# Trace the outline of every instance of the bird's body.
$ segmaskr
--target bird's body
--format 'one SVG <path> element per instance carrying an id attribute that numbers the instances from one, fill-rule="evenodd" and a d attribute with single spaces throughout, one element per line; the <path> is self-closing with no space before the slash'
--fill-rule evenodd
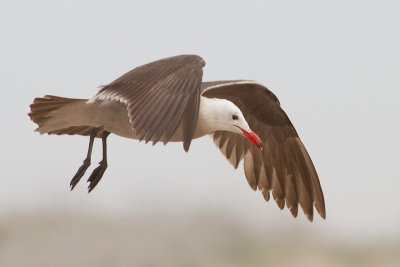
<path id="1" fill-rule="evenodd" d="M 109 99 L 94 101 L 90 99 L 67 99 L 72 102 L 63 105 L 59 108 L 52 111 L 46 114 L 52 119 L 47 120 L 38 130 L 41 134 L 56 132 L 60 129 L 64 129 L 73 128 L 79 125 L 83 125 L 92 128 L 96 128 L 103 126 L 104 130 L 125 138 L 136 139 L 140 139 L 140 135 L 132 126 L 127 110 L 127 105 L 122 102 Z M 209 118 L 213 118 L 218 112 L 220 106 L 224 107 L 228 101 L 233 105 L 230 101 L 219 99 L 212 99 L 200 96 L 200 105 L 197 126 L 192 139 L 195 139 L 222 129 L 213 123 Z M 181 122 L 168 142 L 183 142 L 183 125 Z M 148 141 L 153 141 L 153 137 Z"/>
<path id="2" fill-rule="evenodd" d="M 102 177 L 107 166 L 106 138 L 111 133 L 127 138 L 150 141 L 154 144 L 161 141 L 165 144 L 169 142 L 183 142 L 185 151 L 189 150 L 191 140 L 208 134 L 212 135 L 215 143 L 236 169 L 240 161 L 244 159 L 244 171 L 249 184 L 253 190 L 259 189 L 268 202 L 271 192 L 280 209 L 286 205 L 296 217 L 299 203 L 309 220 L 313 220 L 313 205 L 324 219 L 325 217 L 325 206 L 323 194 L 314 165 L 291 122 L 281 107 L 277 97 L 259 82 L 245 80 L 233 81 L 202 82 L 202 68 L 205 64 L 203 59 L 194 55 L 182 55 L 153 62 L 136 68 L 104 87 L 91 99 L 76 99 L 51 96 L 36 98 L 31 106 L 30 118 L 39 126 L 36 130 L 43 134 L 67 134 L 90 135 L 88 155 L 71 182 L 71 188 L 74 188 L 89 166 L 94 138 L 101 137 L 103 141 L 103 159 L 89 178 L 89 192 L 95 187 Z"/>

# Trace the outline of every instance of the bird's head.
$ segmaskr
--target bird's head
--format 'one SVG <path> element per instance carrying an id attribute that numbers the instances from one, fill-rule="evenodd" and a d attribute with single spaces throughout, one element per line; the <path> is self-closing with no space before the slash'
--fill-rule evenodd
<path id="1" fill-rule="evenodd" d="M 213 104 L 214 113 L 213 115 L 217 130 L 221 130 L 228 131 L 242 135 L 249 139 L 254 145 L 261 149 L 263 148 L 261 140 L 258 135 L 253 132 L 250 128 L 240 109 L 234 104 L 230 101 L 223 99 L 214 99 L 216 100 Z"/>

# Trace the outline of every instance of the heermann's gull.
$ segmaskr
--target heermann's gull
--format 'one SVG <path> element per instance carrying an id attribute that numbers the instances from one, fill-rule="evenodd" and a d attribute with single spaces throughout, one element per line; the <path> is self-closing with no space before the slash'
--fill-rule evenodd
<path id="1" fill-rule="evenodd" d="M 90 165 L 92 148 L 95 137 L 101 137 L 103 144 L 103 159 L 88 179 L 90 193 L 100 180 L 107 166 L 106 138 L 110 133 L 129 138 L 162 143 L 182 141 L 185 152 L 189 150 L 191 140 L 211 133 L 215 143 L 236 169 L 240 161 L 244 158 L 244 171 L 249 184 L 253 190 L 259 189 L 267 201 L 270 199 L 270 191 L 281 210 L 286 203 L 293 216 L 297 216 L 299 203 L 310 222 L 313 218 L 313 204 L 321 217 L 325 218 L 325 208 L 324 199 L 318 176 L 311 160 L 294 127 L 281 107 L 278 98 L 259 82 L 244 80 L 230 81 L 202 82 L 202 69 L 205 63 L 201 57 L 194 55 L 182 55 L 159 60 L 136 68 L 104 87 L 91 99 L 73 99 L 47 95 L 43 98 L 36 98 L 31 106 L 30 118 L 40 126 L 35 130 L 43 134 L 74 134 L 90 136 L 88 155 L 70 183 L 72 190 Z"/>

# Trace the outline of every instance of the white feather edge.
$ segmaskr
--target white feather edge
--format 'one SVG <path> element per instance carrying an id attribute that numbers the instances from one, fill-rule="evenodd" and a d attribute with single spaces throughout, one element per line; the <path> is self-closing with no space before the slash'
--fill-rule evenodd
<path id="1" fill-rule="evenodd" d="M 213 89 L 225 86 L 240 84 L 254 84 L 259 85 L 263 87 L 265 87 L 264 85 L 256 81 L 252 80 L 239 80 L 241 81 L 225 82 L 224 82 L 207 87 L 206 87 L 205 91 L 212 89 Z"/>
<path id="2" fill-rule="evenodd" d="M 124 98 L 118 95 L 118 92 L 103 92 L 96 94 L 94 97 L 90 98 L 87 102 L 88 104 L 92 103 L 96 101 L 113 101 L 120 102 L 123 104 L 128 105 L 128 101 Z"/>

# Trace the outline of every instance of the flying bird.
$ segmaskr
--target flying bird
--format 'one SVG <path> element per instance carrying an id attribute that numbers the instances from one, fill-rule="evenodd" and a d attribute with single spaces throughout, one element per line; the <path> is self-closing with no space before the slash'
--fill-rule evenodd
<path id="1" fill-rule="evenodd" d="M 109 84 L 102 87 L 96 95 L 90 99 L 75 99 L 49 95 L 34 99 L 29 116 L 38 126 L 36 131 L 42 134 L 62 134 L 90 136 L 87 156 L 70 182 L 71 190 L 75 187 L 90 165 L 93 144 L 96 137 L 102 139 L 103 149 L 103 159 L 90 175 L 88 190 L 92 191 L 101 179 L 107 167 L 107 137 L 112 133 L 123 137 L 155 143 L 182 142 L 184 150 L 188 151 L 192 140 L 207 135 L 212 135 L 214 142 L 232 165 L 237 168 L 243 158 L 245 175 L 252 190 L 260 190 L 266 201 L 270 200 L 270 192 L 280 209 L 284 209 L 285 204 L 292 214 L 297 218 L 299 204 L 308 219 L 312 222 L 314 206 L 322 218 L 326 217 L 324 198 L 317 173 L 310 157 L 290 120 L 281 107 L 278 98 L 264 86 L 256 81 L 242 80 L 202 82 L 203 68 L 206 62 L 198 55 L 181 55 L 163 59 L 135 68 Z"/>

